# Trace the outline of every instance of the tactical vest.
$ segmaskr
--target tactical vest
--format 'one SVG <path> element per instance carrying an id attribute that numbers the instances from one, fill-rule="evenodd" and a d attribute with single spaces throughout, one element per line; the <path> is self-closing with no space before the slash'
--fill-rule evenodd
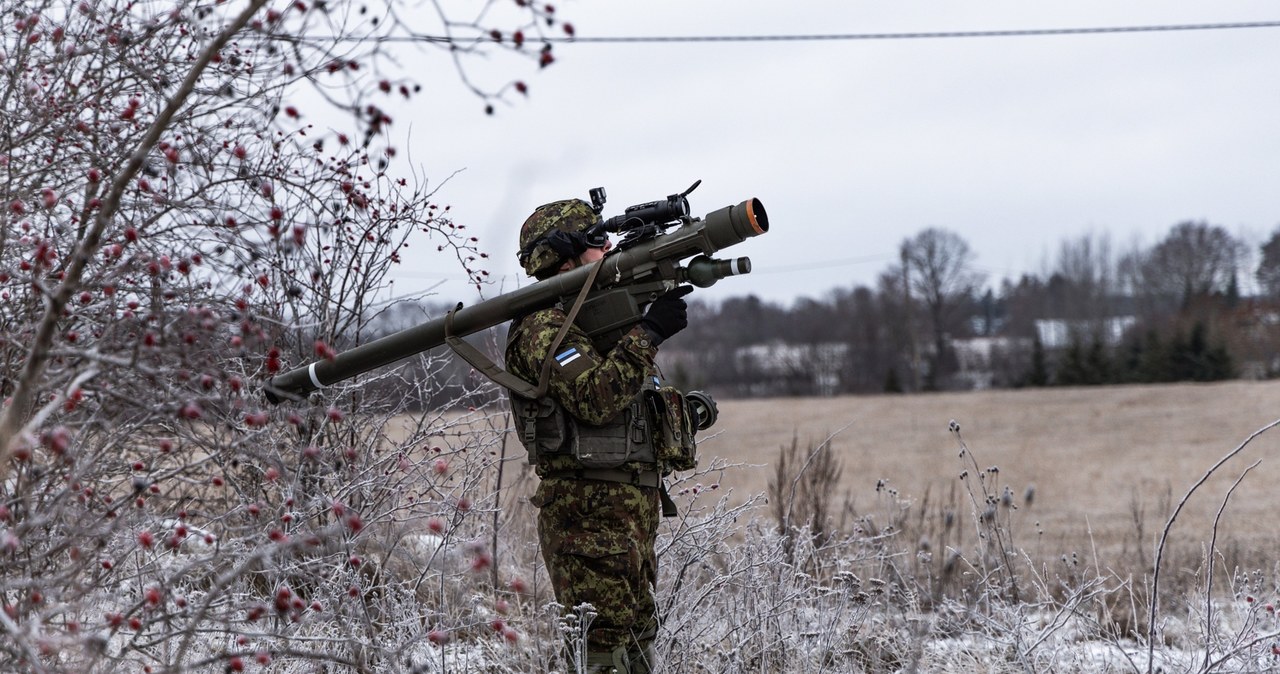
<path id="1" fill-rule="evenodd" d="M 519 439 L 528 453 L 529 463 L 536 465 L 558 456 L 573 457 L 575 467 L 586 469 L 616 469 L 628 464 L 643 464 L 664 473 L 674 470 L 687 470 L 696 467 L 696 447 L 693 416 L 683 395 L 675 387 L 663 386 L 657 377 L 653 377 L 637 397 L 618 415 L 601 425 L 586 424 L 577 420 L 550 396 L 531 400 L 509 390 L 509 398 Z"/>

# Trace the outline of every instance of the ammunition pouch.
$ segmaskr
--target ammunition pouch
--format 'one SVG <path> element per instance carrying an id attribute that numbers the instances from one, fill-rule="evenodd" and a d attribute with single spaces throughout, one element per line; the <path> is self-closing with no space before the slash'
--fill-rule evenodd
<path id="1" fill-rule="evenodd" d="M 576 425 L 559 404 L 549 397 L 530 399 L 509 391 L 509 400 L 515 423 L 515 430 L 522 445 L 527 451 L 529 464 L 536 465 L 541 458 L 562 453 L 567 449 L 577 445 Z"/>
<path id="2" fill-rule="evenodd" d="M 652 417 L 655 421 L 654 444 L 658 461 L 666 468 L 679 471 L 696 468 L 696 444 L 695 435 L 697 418 L 685 397 L 680 391 L 670 386 L 663 386 L 656 389 L 645 390 L 643 396 L 649 406 Z"/>

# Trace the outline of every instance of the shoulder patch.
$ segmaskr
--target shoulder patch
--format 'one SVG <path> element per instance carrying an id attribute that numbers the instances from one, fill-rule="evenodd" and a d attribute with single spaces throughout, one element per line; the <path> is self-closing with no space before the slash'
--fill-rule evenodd
<path id="1" fill-rule="evenodd" d="M 555 356 L 556 365 L 559 371 L 570 381 L 574 380 L 579 376 L 596 365 L 595 359 L 575 347 L 567 347 Z"/>

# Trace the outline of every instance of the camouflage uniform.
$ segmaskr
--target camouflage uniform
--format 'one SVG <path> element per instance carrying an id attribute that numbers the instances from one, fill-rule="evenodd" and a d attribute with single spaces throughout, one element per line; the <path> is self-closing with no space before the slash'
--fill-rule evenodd
<path id="1" fill-rule="evenodd" d="M 592 652 L 626 648 L 638 654 L 653 640 L 657 626 L 653 589 L 656 584 L 656 559 L 654 545 L 661 510 L 659 488 L 618 482 L 580 479 L 574 475 L 580 465 L 575 457 L 566 454 L 542 457 L 535 466 L 541 482 L 531 502 L 539 509 L 539 541 L 558 602 L 570 609 L 586 601 L 598 612 L 587 636 Z M 617 421 L 656 374 L 654 360 L 657 350 L 641 327 L 634 328 L 603 354 L 576 325 L 569 330 L 557 352 L 576 350 L 578 356 L 571 364 L 551 366 L 548 394 L 581 424 L 602 425 Z M 534 313 L 515 322 L 506 355 L 508 369 L 523 379 L 536 382 L 552 341 L 567 319 L 563 310 L 555 308 Z M 656 466 L 631 463 L 622 465 L 622 471 L 653 471 Z"/>
<path id="2" fill-rule="evenodd" d="M 570 326 L 552 354 L 552 345 L 569 318 L 562 307 L 540 310 L 512 321 L 506 353 L 506 370 L 528 383 L 538 382 L 545 363 L 551 362 L 545 397 L 534 401 L 512 394 L 521 436 L 541 481 L 531 502 L 539 508 L 539 540 L 557 600 L 568 610 L 589 602 L 597 613 L 587 631 L 586 671 L 640 674 L 650 671 L 650 645 L 657 633 L 655 541 L 660 513 L 673 507 L 662 490 L 661 476 L 673 468 L 692 468 L 693 429 L 688 426 L 683 395 L 662 385 L 655 364 L 657 342 L 683 327 L 683 301 L 674 296 L 680 319 L 650 320 L 660 298 L 651 305 L 640 324 L 621 336 L 597 343 L 577 325 Z M 555 275 L 566 260 L 581 260 L 587 248 L 608 249 L 599 215 L 587 203 L 574 199 L 542 205 L 522 225 L 518 257 L 527 274 L 542 279 Z"/>

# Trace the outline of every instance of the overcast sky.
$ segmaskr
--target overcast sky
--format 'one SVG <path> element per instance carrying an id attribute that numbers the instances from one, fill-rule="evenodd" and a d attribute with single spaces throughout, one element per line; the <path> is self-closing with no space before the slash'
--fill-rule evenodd
<path id="1" fill-rule="evenodd" d="M 1062 240 L 1107 231 L 1117 249 L 1155 243 L 1176 221 L 1205 219 L 1257 244 L 1280 223 L 1280 27 L 1189 32 L 945 39 L 675 44 L 558 44 L 556 64 L 541 71 L 529 62 L 496 58 L 472 64 L 468 75 L 484 87 L 523 78 L 531 91 L 487 116 L 437 51 L 414 52 L 431 95 L 395 118 L 400 133 L 410 132 L 406 159 L 435 184 L 452 175 L 436 197 L 481 238 L 480 246 L 494 258 L 488 270 L 509 289 L 525 282 L 514 259 L 518 226 L 536 205 L 606 187 L 610 199 L 605 215 L 682 190 L 698 178 L 704 183 L 689 199 L 696 215 L 757 196 L 768 210 L 772 231 L 724 253 L 752 257 L 753 275 L 724 281 L 698 295 L 713 300 L 750 294 L 786 304 L 798 297 L 820 298 L 835 288 L 871 283 L 894 261 L 900 241 L 931 225 L 955 231 L 968 242 L 989 282 L 1043 270 Z M 1280 21 L 1280 4 L 1262 1 L 1104 0 L 976 2 L 861 1 L 609 2 L 556 2 L 557 12 L 583 36 L 746 35 L 930 32 Z M 397 280 L 399 294 L 447 281 L 436 289 L 440 301 L 476 301 L 448 260 L 411 256 Z"/>

